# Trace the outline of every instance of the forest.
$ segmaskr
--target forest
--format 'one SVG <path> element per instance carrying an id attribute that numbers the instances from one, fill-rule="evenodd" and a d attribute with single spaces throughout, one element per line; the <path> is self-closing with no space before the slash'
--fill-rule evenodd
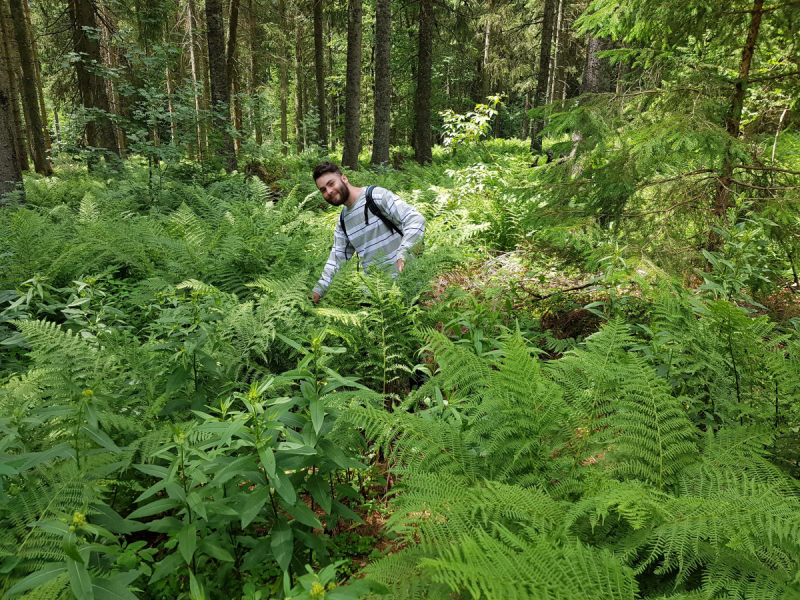
<path id="1" fill-rule="evenodd" d="M 781 0 L 0 0 L 0 597 L 23 600 L 355 600 L 359 598 L 469 600 L 777 600 L 800 596 L 800 1 Z M 426 218 L 425 235 L 400 272 L 360 266 L 357 256 L 342 265 L 319 302 L 312 294 L 342 224 L 311 176 L 317 163 L 338 163 L 350 184 L 389 189 Z"/>

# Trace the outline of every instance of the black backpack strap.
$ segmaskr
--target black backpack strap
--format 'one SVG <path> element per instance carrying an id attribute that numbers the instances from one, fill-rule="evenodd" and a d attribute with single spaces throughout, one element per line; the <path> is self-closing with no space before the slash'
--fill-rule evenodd
<path id="1" fill-rule="evenodd" d="M 348 240 L 349 243 L 349 238 L 347 234 L 345 223 L 343 215 L 343 210 L 340 214 L 339 224 L 345 236 Z M 349 259 L 346 252 L 347 248 L 345 248 L 345 259 L 349 261 Z"/>
<path id="2" fill-rule="evenodd" d="M 365 224 L 369 225 L 369 212 L 378 217 L 393 234 L 398 234 L 402 237 L 403 233 L 401 229 L 389 219 L 377 205 L 374 201 L 373 196 L 373 191 L 376 186 L 372 185 L 367 188 L 365 206 Z"/>

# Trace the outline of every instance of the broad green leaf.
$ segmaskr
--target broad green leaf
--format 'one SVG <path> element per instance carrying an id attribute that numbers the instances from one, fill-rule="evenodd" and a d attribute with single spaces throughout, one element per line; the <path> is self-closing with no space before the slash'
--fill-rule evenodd
<path id="1" fill-rule="evenodd" d="M 66 555 L 73 560 L 80 563 L 84 563 L 84 560 L 77 548 L 77 539 L 75 533 L 72 531 L 68 531 L 65 535 L 62 544 L 62 548 Z"/>
<path id="2" fill-rule="evenodd" d="M 10 596 L 17 595 L 34 588 L 42 585 L 54 579 L 67 570 L 66 562 L 57 562 L 55 563 L 47 563 L 39 570 L 29 575 L 9 589 L 6 593 Z"/>
<path id="3" fill-rule="evenodd" d="M 196 548 L 197 542 L 197 531 L 194 524 L 187 524 L 178 535 L 178 548 L 186 563 L 190 565 Z"/>
<path id="4" fill-rule="evenodd" d="M 107 434 L 98 429 L 94 429 L 84 424 L 79 430 L 86 435 L 90 439 L 99 445 L 115 453 L 121 452 L 121 450 Z"/>
<path id="5" fill-rule="evenodd" d="M 291 482 L 286 474 L 279 468 L 276 472 L 276 478 L 269 481 L 284 500 L 293 505 L 296 499 L 296 492 Z"/>
<path id="6" fill-rule="evenodd" d="M 152 584 L 162 579 L 171 573 L 176 569 L 184 565 L 184 561 L 179 552 L 174 552 L 166 557 L 157 565 L 149 583 Z"/>
<path id="7" fill-rule="evenodd" d="M 355 460 L 346 457 L 341 448 L 329 440 L 323 439 L 318 443 L 318 447 L 323 450 L 325 456 L 333 461 L 338 466 L 345 469 L 351 468 L 360 469 L 365 468 L 365 465 Z"/>
<path id="8" fill-rule="evenodd" d="M 277 563 L 283 571 L 287 571 L 291 561 L 293 546 L 293 535 L 291 526 L 283 515 L 279 515 L 274 525 L 271 530 L 271 548 Z"/>
<path id="9" fill-rule="evenodd" d="M 324 422 L 325 408 L 323 398 L 317 397 L 310 400 L 310 410 L 313 428 L 316 434 L 318 434 Z"/>
<path id="10" fill-rule="evenodd" d="M 72 593 L 76 596 L 77 600 L 93 600 L 94 598 L 91 579 L 85 564 L 73 560 L 67 557 L 66 561 Z"/>
<path id="11" fill-rule="evenodd" d="M 127 589 L 126 585 L 116 579 L 93 578 L 92 583 L 92 589 L 96 600 L 138 600 L 136 595 Z"/>
<path id="12" fill-rule="evenodd" d="M 261 463 L 269 477 L 271 478 L 275 477 L 276 468 L 276 464 L 274 452 L 271 448 L 265 448 L 263 447 L 258 449 L 258 452 Z"/>
<path id="13" fill-rule="evenodd" d="M 181 506 L 179 501 L 169 498 L 162 498 L 139 508 L 129 515 L 128 518 L 140 518 L 150 516 L 168 511 Z"/>
<path id="14" fill-rule="evenodd" d="M 184 525 L 182 521 L 174 517 L 170 516 L 155 520 L 147 524 L 148 530 L 159 533 L 174 533 L 180 531 Z"/>
<path id="15" fill-rule="evenodd" d="M 198 551 L 202 552 L 220 561 L 227 562 L 234 562 L 234 559 L 230 552 L 215 542 L 206 539 L 199 542 L 198 547 Z"/>
<path id="16" fill-rule="evenodd" d="M 313 528 L 322 529 L 323 527 L 321 523 L 315 514 L 305 503 L 302 498 L 298 498 L 295 504 L 292 506 L 284 504 L 285 509 L 294 519 L 303 524 Z"/>
<path id="17" fill-rule="evenodd" d="M 333 513 L 339 515 L 344 518 L 357 523 L 363 524 L 364 522 L 359 515 L 349 508 L 343 504 L 335 500 L 333 502 Z"/>
<path id="18" fill-rule="evenodd" d="M 138 470 L 144 473 L 160 479 L 165 479 L 170 471 L 165 467 L 156 465 L 148 464 L 135 464 L 134 467 Z"/>
<path id="19" fill-rule="evenodd" d="M 167 380 L 166 391 L 167 396 L 169 396 L 176 390 L 183 386 L 187 379 L 189 374 L 182 366 L 178 366 L 170 375 Z"/>
<path id="20" fill-rule="evenodd" d="M 254 520 L 264 505 L 269 499 L 269 487 L 261 485 L 255 491 L 249 495 L 241 515 L 242 527 L 243 529 Z"/>
<path id="21" fill-rule="evenodd" d="M 306 487 L 314 499 L 326 513 L 330 514 L 332 505 L 332 499 L 330 495 L 330 490 L 329 483 L 324 478 L 317 474 L 312 474 L 306 481 Z"/>
<path id="22" fill-rule="evenodd" d="M 196 577 L 192 571 L 189 572 L 190 578 L 190 596 L 191 600 L 205 600 L 204 586 L 202 584 Z"/>
<path id="23" fill-rule="evenodd" d="M 239 457 L 224 465 L 216 475 L 214 482 L 218 485 L 220 485 L 229 479 L 235 476 L 240 475 L 246 470 L 255 468 L 255 458 L 250 455 L 244 455 L 246 456 Z"/>

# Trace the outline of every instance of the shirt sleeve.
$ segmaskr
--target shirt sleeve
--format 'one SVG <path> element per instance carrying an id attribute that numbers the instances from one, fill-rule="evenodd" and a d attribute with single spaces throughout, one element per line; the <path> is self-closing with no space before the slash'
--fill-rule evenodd
<path id="1" fill-rule="evenodd" d="M 327 290 L 331 282 L 334 275 L 338 270 L 340 266 L 355 254 L 355 249 L 350 243 L 347 237 L 341 227 L 341 222 L 337 218 L 334 234 L 334 242 L 328 259 L 324 267 L 320 278 L 312 291 L 322 296 Z"/>
<path id="2" fill-rule="evenodd" d="M 409 250 L 423 239 L 426 221 L 422 214 L 413 207 L 402 200 L 392 192 L 383 188 L 377 188 L 373 193 L 373 197 L 376 203 L 386 216 L 403 232 L 402 241 L 396 253 L 396 259 L 405 259 Z M 374 194 L 377 190 L 381 194 Z"/>

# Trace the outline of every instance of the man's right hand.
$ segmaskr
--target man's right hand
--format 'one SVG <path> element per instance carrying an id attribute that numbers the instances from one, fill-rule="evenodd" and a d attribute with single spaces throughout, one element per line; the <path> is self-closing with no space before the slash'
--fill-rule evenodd
<path id="1" fill-rule="evenodd" d="M 312 292 L 312 301 L 315 305 L 316 304 L 320 301 L 320 296 L 318 293 L 314 292 Z"/>

